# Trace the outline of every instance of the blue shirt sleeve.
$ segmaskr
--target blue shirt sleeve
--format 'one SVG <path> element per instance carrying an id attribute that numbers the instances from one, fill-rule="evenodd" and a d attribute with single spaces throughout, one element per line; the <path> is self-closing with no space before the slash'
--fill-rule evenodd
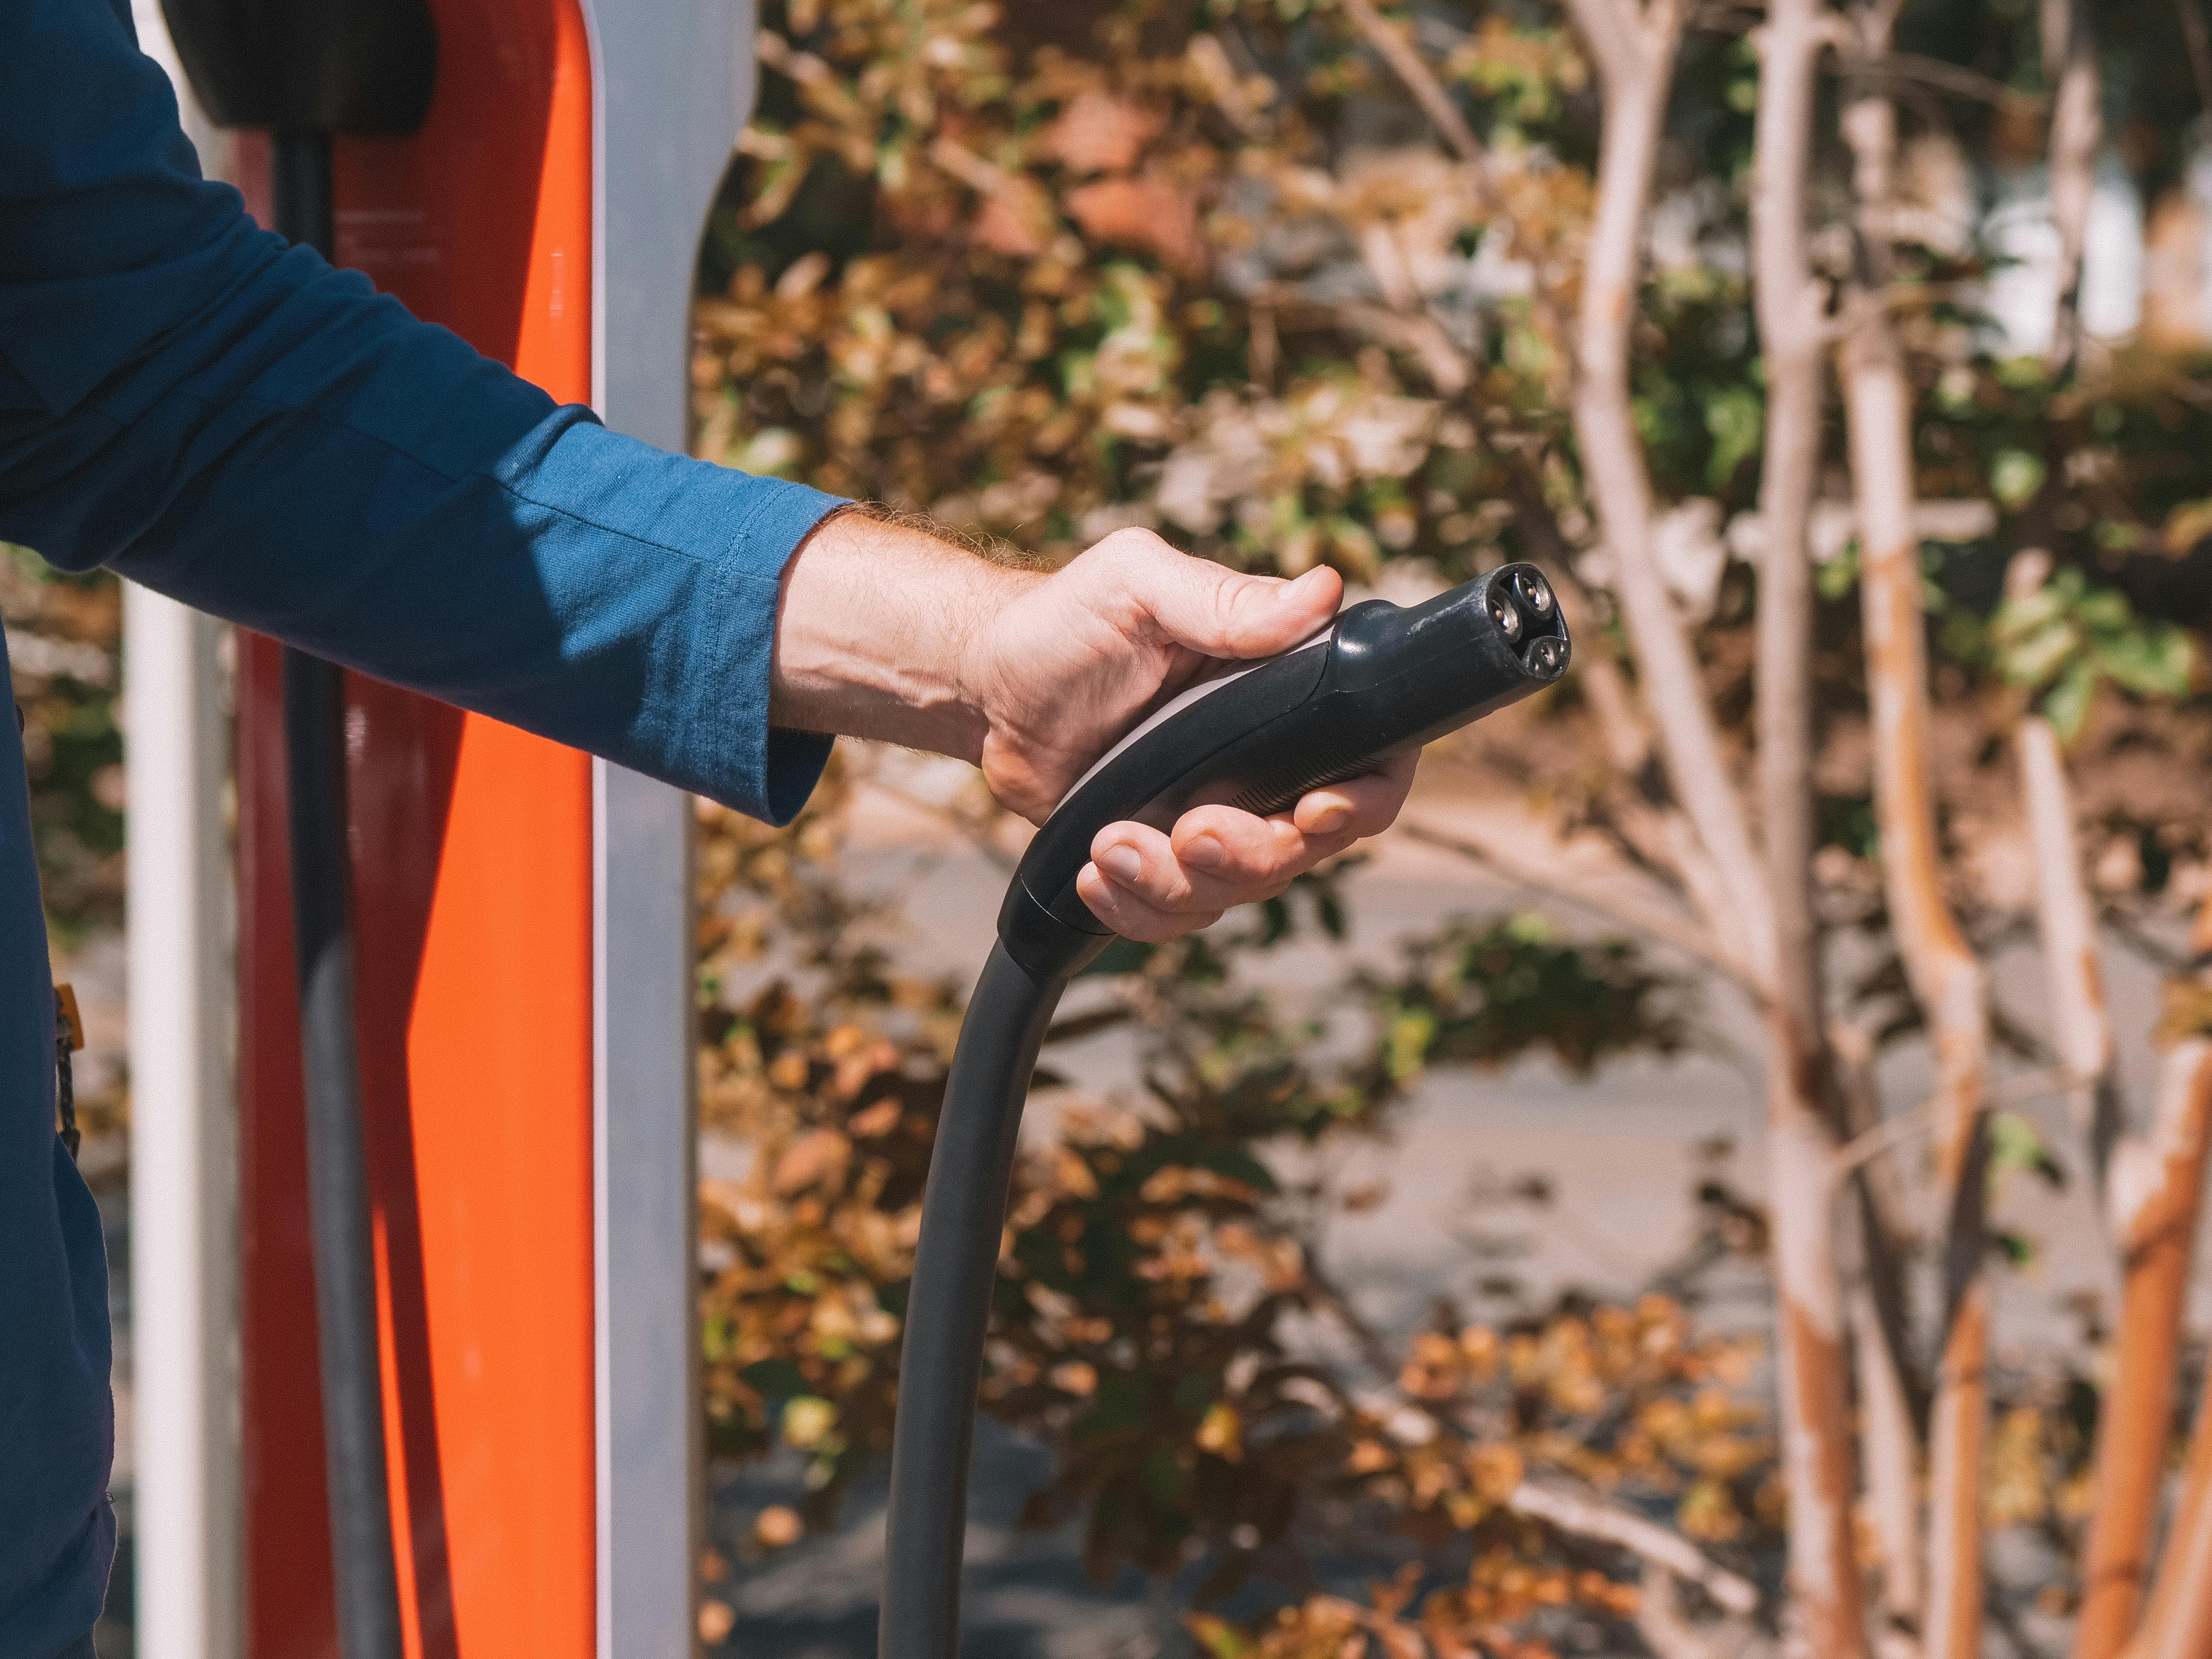
<path id="1" fill-rule="evenodd" d="M 0 534 L 70 569 L 106 562 L 146 586 L 370 673 L 597 753 L 777 823 L 797 811 L 826 760 L 827 739 L 770 729 L 767 701 L 779 576 L 788 555 L 837 501 L 813 489 L 676 457 L 604 429 L 586 409 L 565 407 L 348 273 L 256 228 L 232 189 L 201 180 L 167 80 L 105 0 L 9 0 L 0 24 Z"/>

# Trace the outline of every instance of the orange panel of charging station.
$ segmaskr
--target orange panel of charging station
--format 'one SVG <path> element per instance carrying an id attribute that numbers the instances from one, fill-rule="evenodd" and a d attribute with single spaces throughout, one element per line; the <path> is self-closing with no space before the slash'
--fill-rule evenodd
<path id="1" fill-rule="evenodd" d="M 348 676 L 347 733 L 362 1070 L 399 1590 L 410 1659 L 585 1659 L 594 1649 L 592 820 L 590 762 L 581 754 L 360 676 Z M 592 396 L 592 88 L 588 45 L 578 0 L 431 0 L 441 45 L 436 94 L 422 132 L 405 140 L 338 139 L 332 162 L 337 259 L 566 402 Z M 247 1659 L 336 1659 L 288 869 L 285 772 L 276 647 L 246 636 L 239 663 L 241 1336 Z"/>

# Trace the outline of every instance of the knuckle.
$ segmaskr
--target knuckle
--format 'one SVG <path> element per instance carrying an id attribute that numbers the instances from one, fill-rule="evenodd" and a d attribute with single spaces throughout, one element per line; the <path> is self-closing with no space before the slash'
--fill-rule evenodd
<path id="1" fill-rule="evenodd" d="M 1114 531 L 1094 545 L 1085 556 L 1115 571 L 1127 571 L 1152 561 L 1166 544 L 1152 531 L 1132 526 Z"/>
<path id="2" fill-rule="evenodd" d="M 1190 885 L 1171 865 L 1166 869 L 1149 878 L 1139 889 L 1139 896 L 1147 902 L 1164 909 L 1175 909 L 1187 907 L 1190 897 Z"/>
<path id="3" fill-rule="evenodd" d="M 1211 599 L 1214 620 L 1224 638 L 1237 638 L 1265 619 L 1267 585 L 1259 579 L 1223 573 L 1213 586 Z"/>

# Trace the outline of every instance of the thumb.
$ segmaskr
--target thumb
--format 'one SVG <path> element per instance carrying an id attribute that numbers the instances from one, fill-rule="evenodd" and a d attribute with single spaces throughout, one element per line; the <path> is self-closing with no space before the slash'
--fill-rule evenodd
<path id="1" fill-rule="evenodd" d="M 1206 655 L 1218 658 L 1252 658 L 1284 651 L 1325 626 L 1336 612 L 1342 598 L 1342 580 L 1335 571 L 1325 566 L 1314 568 L 1294 580 L 1237 574 L 1202 559 L 1169 551 L 1152 564 L 1152 574 L 1136 584 L 1133 596 L 1169 640 Z"/>

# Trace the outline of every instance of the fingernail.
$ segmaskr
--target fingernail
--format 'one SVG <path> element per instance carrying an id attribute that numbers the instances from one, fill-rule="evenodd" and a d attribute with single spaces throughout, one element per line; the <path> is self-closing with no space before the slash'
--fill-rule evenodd
<path id="1" fill-rule="evenodd" d="M 1181 857 L 1186 862 L 1204 869 L 1212 869 L 1221 866 L 1225 857 L 1224 847 L 1217 837 L 1209 834 L 1196 836 L 1182 849 Z"/>
<path id="2" fill-rule="evenodd" d="M 1132 884 L 1142 874 L 1142 857 L 1133 848 L 1123 843 L 1109 848 L 1097 861 L 1099 866 L 1107 876 L 1123 884 Z"/>
<path id="3" fill-rule="evenodd" d="M 1340 803 L 1326 806 L 1313 816 L 1308 833 L 1315 835 L 1327 835 L 1341 827 L 1350 817 L 1350 807 Z"/>

